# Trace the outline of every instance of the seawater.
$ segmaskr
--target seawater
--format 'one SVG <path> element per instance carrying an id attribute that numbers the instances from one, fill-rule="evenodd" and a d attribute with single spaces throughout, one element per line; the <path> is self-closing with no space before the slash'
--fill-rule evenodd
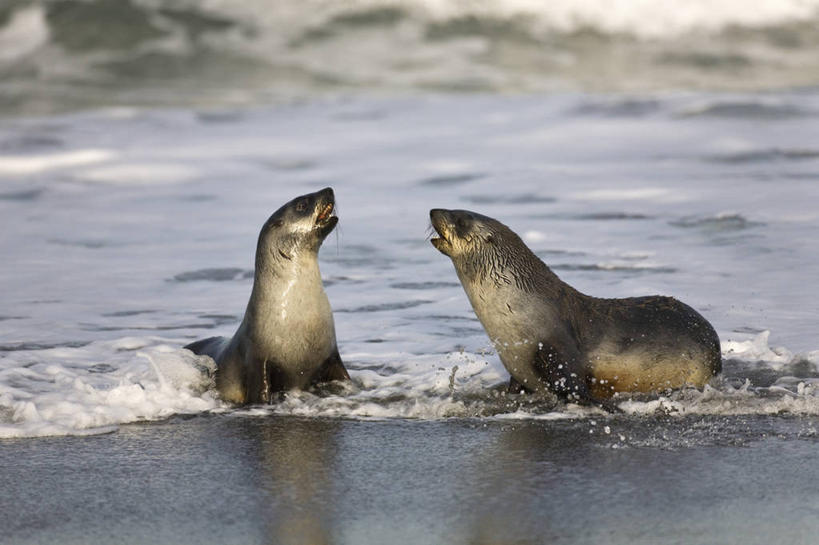
<path id="1" fill-rule="evenodd" d="M 686 0 L 671 7 L 657 2 L 582 0 L 533 1 L 529 0 L 353 0 L 344 2 L 247 0 L 6 0 L 0 4 L 0 114 L 13 116 L 52 113 L 104 105 L 181 106 L 248 105 L 361 92 L 392 96 L 446 92 L 469 93 L 640 92 L 683 89 L 745 91 L 817 86 L 819 30 L 819 0 L 770 0 L 750 6 L 740 0 Z"/>
<path id="2" fill-rule="evenodd" d="M 587 420 L 499 422 L 456 419 L 445 421 L 373 421 L 269 416 L 257 418 L 214 415 L 123 427 L 120 432 L 91 438 L 66 437 L 1 442 L 0 488 L 12 501 L 0 512 L 5 544 L 51 543 L 82 544 L 124 543 L 235 544 L 257 543 L 302 544 L 530 543 L 534 544 L 700 542 L 761 545 L 779 541 L 811 545 L 817 533 L 815 440 L 782 440 L 775 436 L 739 444 L 710 436 L 728 424 L 741 430 L 744 417 L 721 417 L 705 425 L 709 418 L 660 419 L 663 425 L 633 425 L 633 434 L 649 442 L 651 448 L 618 448 L 618 442 Z M 754 418 L 755 432 L 781 433 L 798 424 L 781 417 Z M 610 422 L 612 434 L 632 432 Z M 675 438 L 687 439 L 688 445 L 667 446 Z"/>
<path id="3" fill-rule="evenodd" d="M 819 343 L 816 338 L 819 275 L 818 134 L 819 95 L 809 91 L 721 94 L 687 92 L 628 95 L 569 94 L 516 97 L 492 95 L 330 99 L 265 107 L 206 109 L 109 108 L 67 115 L 6 119 L 0 126 L 0 256 L 0 437 L 109 433 L 124 424 L 187 414 L 225 413 L 241 418 L 272 414 L 386 420 L 474 419 L 481 421 L 579 420 L 615 447 L 742 443 L 777 434 L 788 438 L 815 437 L 819 400 Z M 604 297 L 670 294 L 692 305 L 713 323 L 722 341 L 725 373 L 702 391 L 688 390 L 667 395 L 624 397 L 617 402 L 626 415 L 618 425 L 595 409 L 503 393 L 507 376 L 469 305 L 449 260 L 430 246 L 428 210 L 433 207 L 472 209 L 506 222 L 563 279 L 587 294 Z M 211 386 L 212 362 L 181 349 L 187 342 L 210 335 L 233 335 L 249 296 L 256 236 L 266 217 L 291 197 L 330 185 L 336 190 L 340 224 L 320 251 L 321 269 L 334 312 L 340 351 L 354 381 L 343 392 L 288 393 L 280 404 L 236 409 L 221 403 Z M 655 435 L 658 414 L 665 431 Z"/>

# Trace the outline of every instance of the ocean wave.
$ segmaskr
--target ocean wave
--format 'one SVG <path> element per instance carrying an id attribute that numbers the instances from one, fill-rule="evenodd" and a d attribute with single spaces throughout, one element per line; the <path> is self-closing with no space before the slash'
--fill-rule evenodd
<path id="1" fill-rule="evenodd" d="M 570 89 L 627 91 L 677 88 L 756 89 L 816 85 L 819 63 L 814 52 L 819 40 L 819 0 L 779 0 L 749 7 L 737 0 L 690 0 L 670 6 L 658 3 L 591 0 L 541 3 L 528 0 L 481 1 L 381 0 L 283 2 L 206 0 L 11 0 L 0 6 L 0 102 L 7 112 L 36 112 L 96 105 L 231 105 L 353 91 L 544 92 Z"/>

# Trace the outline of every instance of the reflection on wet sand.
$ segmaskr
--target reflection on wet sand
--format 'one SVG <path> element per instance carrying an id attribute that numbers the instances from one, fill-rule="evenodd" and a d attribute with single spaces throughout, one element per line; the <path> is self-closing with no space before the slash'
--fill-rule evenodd
<path id="1" fill-rule="evenodd" d="M 260 503 L 259 512 L 264 519 L 263 527 L 269 543 L 277 545 L 302 544 L 320 545 L 333 543 L 331 506 L 334 498 L 334 478 L 336 458 L 336 438 L 339 422 L 331 420 L 280 418 L 267 418 L 258 431 L 258 449 L 257 453 L 259 489 L 264 496 L 264 501 Z"/>
<path id="2" fill-rule="evenodd" d="M 472 481 L 481 485 L 471 496 L 473 519 L 467 523 L 470 544 L 501 544 L 530 545 L 559 541 L 567 537 L 588 534 L 582 527 L 590 518 L 589 513 L 571 513 L 571 506 L 585 503 L 583 496 L 593 498 L 602 492 L 592 483 L 583 484 L 590 467 L 596 467 L 601 471 L 609 471 L 606 452 L 589 444 L 588 437 L 562 426 L 544 426 L 529 423 L 522 425 L 511 425 L 492 435 L 493 441 L 482 453 L 474 468 L 476 473 Z"/>
<path id="3" fill-rule="evenodd" d="M 476 490 L 472 498 L 483 498 L 473 504 L 473 520 L 467 523 L 471 537 L 468 542 L 478 545 L 489 544 L 497 545 L 506 544 L 524 545 L 542 543 L 551 524 L 546 516 L 535 528 L 531 528 L 531 520 L 528 511 L 529 503 L 527 489 L 531 489 L 531 475 L 527 473 L 532 460 L 538 460 L 539 475 L 548 481 L 548 475 L 556 470 L 549 457 L 554 454 L 547 444 L 551 441 L 547 435 L 532 433 L 531 429 L 523 430 L 513 425 L 494 436 L 492 444 L 482 452 L 475 467 L 476 474 L 472 481 L 480 484 L 481 490 Z M 557 493 L 552 487 L 545 486 L 540 494 L 544 496 Z"/>

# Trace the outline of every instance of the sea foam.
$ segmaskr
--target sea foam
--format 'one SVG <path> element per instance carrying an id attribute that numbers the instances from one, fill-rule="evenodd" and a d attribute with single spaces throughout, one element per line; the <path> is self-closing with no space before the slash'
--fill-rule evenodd
<path id="1" fill-rule="evenodd" d="M 212 360 L 197 357 L 187 351 L 156 343 L 156 339 L 140 339 L 128 338 L 115 341 L 94 342 L 79 348 L 55 348 L 43 350 L 21 350 L 7 353 L 0 369 L 0 438 L 57 435 L 84 435 L 110 432 L 120 424 L 161 419 L 176 414 L 201 412 L 223 406 L 211 388 Z"/>
<path id="2" fill-rule="evenodd" d="M 560 403 L 553 396 L 509 395 L 504 391 L 508 376 L 494 355 L 460 352 L 438 355 L 414 355 L 402 353 L 355 353 L 348 356 L 359 363 L 349 367 L 353 383 L 335 390 L 320 392 L 287 392 L 273 404 L 234 408 L 220 401 L 213 385 L 214 361 L 153 338 L 126 338 L 113 341 L 95 342 L 83 347 L 8 352 L 0 372 L 0 438 L 58 435 L 83 435 L 108 433 L 122 424 L 164 419 L 177 414 L 191 414 L 215 411 L 241 416 L 280 415 L 368 419 L 397 419 L 490 418 L 509 420 L 591 418 L 605 415 L 599 408 Z M 787 374 L 789 364 L 808 361 L 815 371 L 819 366 L 819 351 L 795 356 L 784 349 L 767 346 L 768 332 L 763 332 L 753 339 L 739 342 L 729 341 L 723 344 L 723 357 L 769 367 L 782 373 L 779 379 L 768 387 L 755 387 L 747 380 L 738 386 L 718 377 L 702 390 L 688 389 L 657 396 L 621 396 L 614 401 L 627 415 L 638 417 L 660 413 L 670 415 L 757 415 L 786 414 L 819 415 L 819 378 L 797 379 Z"/>

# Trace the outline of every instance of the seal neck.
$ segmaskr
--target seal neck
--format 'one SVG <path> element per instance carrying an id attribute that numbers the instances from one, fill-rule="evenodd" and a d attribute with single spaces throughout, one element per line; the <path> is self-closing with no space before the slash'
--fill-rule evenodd
<path id="1" fill-rule="evenodd" d="M 254 282 L 251 299 L 256 299 L 260 302 L 276 301 L 286 299 L 290 291 L 297 286 L 317 286 L 323 290 L 317 255 L 310 252 L 297 252 L 285 258 L 268 260 L 264 264 L 257 265 L 254 275 Z"/>
<path id="2" fill-rule="evenodd" d="M 481 249 L 465 256 L 453 259 L 459 276 L 463 284 L 477 285 L 486 284 L 493 288 L 503 288 L 508 287 L 528 293 L 549 293 L 563 283 L 555 273 L 526 246 L 519 238 L 498 244 L 484 244 Z"/>
<path id="3" fill-rule="evenodd" d="M 291 319 L 299 307 L 301 313 L 309 312 L 310 308 L 326 299 L 318 263 L 317 255 L 311 252 L 303 251 L 294 254 L 288 258 L 268 259 L 261 263 L 257 262 L 252 291 L 245 314 L 245 321 L 265 330 L 275 328 Z M 322 301 L 312 301 L 320 297 Z"/>

